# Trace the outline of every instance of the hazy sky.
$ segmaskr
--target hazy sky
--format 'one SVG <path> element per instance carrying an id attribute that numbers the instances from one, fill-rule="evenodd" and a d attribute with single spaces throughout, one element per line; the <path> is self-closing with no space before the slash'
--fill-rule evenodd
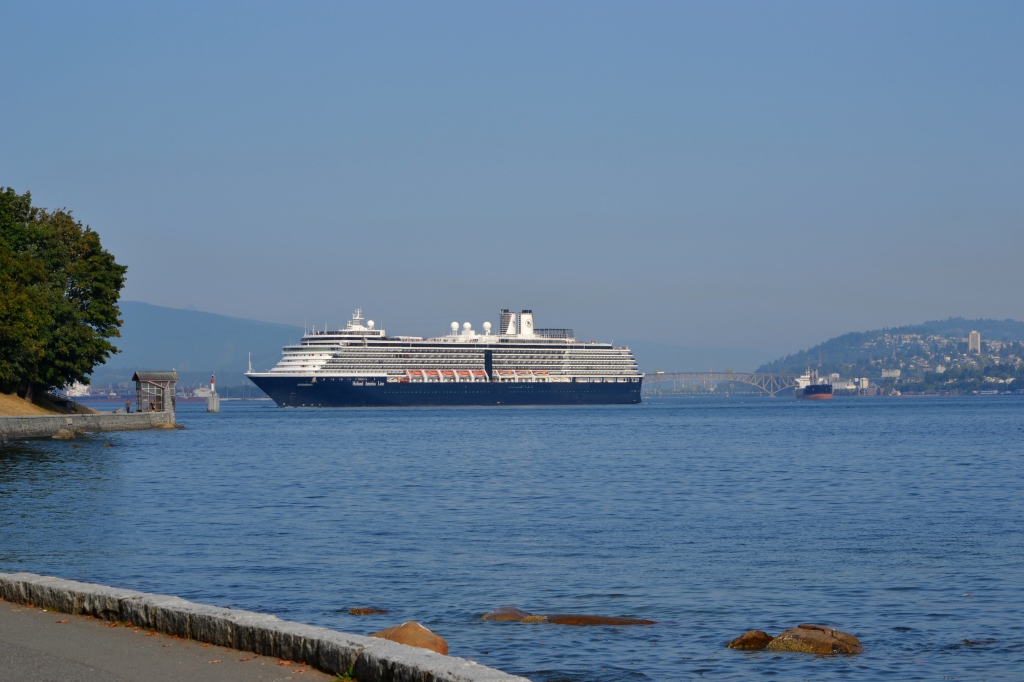
<path id="1" fill-rule="evenodd" d="M 4 86 L 0 104 L 0 184 L 32 192 L 36 205 L 71 208 L 130 269 L 123 298 L 293 324 L 339 322 L 358 304 L 393 333 L 444 333 L 452 319 L 496 322 L 499 307 L 535 309 L 538 326 L 572 326 L 585 338 L 644 340 L 695 346 L 746 346 L 782 354 L 848 331 L 957 315 L 1024 319 L 1024 2 L 989 2 L 584 2 L 251 3 L 6 3 L 0 53 Z"/>

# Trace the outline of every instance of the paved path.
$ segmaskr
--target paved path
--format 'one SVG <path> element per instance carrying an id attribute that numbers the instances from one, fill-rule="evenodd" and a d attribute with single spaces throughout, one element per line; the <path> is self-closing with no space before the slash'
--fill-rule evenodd
<path id="1" fill-rule="evenodd" d="M 27 682 L 106 682 L 110 681 L 183 682 L 224 682 L 300 680 L 304 682 L 320 682 L 338 679 L 297 663 L 283 664 L 277 659 L 163 635 L 129 626 L 114 626 L 102 620 L 41 610 L 0 600 L 0 680 L 17 680 Z"/>

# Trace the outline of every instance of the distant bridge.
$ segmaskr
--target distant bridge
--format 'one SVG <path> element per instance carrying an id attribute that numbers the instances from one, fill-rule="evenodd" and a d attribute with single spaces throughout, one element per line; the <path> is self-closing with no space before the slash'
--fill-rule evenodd
<path id="1" fill-rule="evenodd" d="M 646 374 L 643 381 L 644 388 L 649 388 L 656 384 L 671 383 L 675 387 L 685 383 L 700 383 L 706 386 L 726 382 L 739 382 L 755 386 L 771 396 L 774 396 L 782 391 L 797 387 L 798 375 L 782 374 L 728 372 L 658 372 Z"/>

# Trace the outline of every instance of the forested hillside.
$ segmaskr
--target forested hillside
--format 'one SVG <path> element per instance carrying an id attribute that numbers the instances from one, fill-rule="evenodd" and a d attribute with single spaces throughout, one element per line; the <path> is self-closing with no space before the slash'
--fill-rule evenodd
<path id="1" fill-rule="evenodd" d="M 216 373 L 220 387 L 240 386 L 249 381 L 243 376 L 251 352 L 255 369 L 268 369 L 280 358 L 282 345 L 298 342 L 303 334 L 301 327 L 231 317 L 204 312 L 163 307 L 139 302 L 122 301 L 120 305 L 124 322 L 118 344 L 122 352 L 95 369 L 91 383 L 97 387 L 129 381 L 135 370 L 176 370 L 184 386 L 208 382 L 211 374 Z"/>
<path id="2" fill-rule="evenodd" d="M 1024 322 L 1008 320 L 950 318 L 942 321 L 930 321 L 923 324 L 844 334 L 813 347 L 763 365 L 757 371 L 779 373 L 800 373 L 815 367 L 822 376 L 838 372 L 843 378 L 866 377 L 905 392 L 969 391 L 974 390 L 1006 390 L 1024 387 Z M 971 330 L 981 334 L 981 352 L 971 352 L 968 341 Z"/>

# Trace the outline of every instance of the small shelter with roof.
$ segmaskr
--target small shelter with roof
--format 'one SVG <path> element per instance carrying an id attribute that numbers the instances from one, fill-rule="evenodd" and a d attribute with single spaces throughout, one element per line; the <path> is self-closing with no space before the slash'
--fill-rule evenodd
<path id="1" fill-rule="evenodd" d="M 178 377 L 175 371 L 137 371 L 131 379 L 136 382 L 136 412 L 155 411 L 159 412 L 175 410 L 175 387 Z"/>

